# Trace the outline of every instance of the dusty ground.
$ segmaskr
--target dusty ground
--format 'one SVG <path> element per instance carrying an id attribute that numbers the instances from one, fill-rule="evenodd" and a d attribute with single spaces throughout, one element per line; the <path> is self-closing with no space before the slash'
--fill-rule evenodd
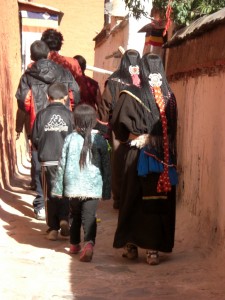
<path id="1" fill-rule="evenodd" d="M 161 255 L 161 264 L 157 266 L 150 266 L 145 263 L 145 255 L 144 250 L 140 251 L 139 261 L 131 262 L 121 257 L 121 250 L 112 249 L 112 244 L 117 218 L 117 212 L 112 207 L 112 201 L 99 203 L 98 216 L 102 219 L 98 226 L 98 233 L 94 256 L 91 263 L 80 263 L 77 255 L 68 255 L 69 240 L 61 239 L 54 242 L 46 240 L 46 225 L 44 221 L 38 221 L 33 218 L 32 203 L 34 196 L 31 191 L 26 190 L 25 186 L 29 180 L 28 175 L 19 175 L 13 181 L 13 185 L 8 190 L 0 191 L 0 224 L 1 228 L 0 247 L 0 260 L 1 264 L 0 281 L 0 300 L 47 300 L 54 299 L 101 300 L 114 299 L 123 300 L 130 299 L 157 300 L 216 299 L 220 300 L 225 299 L 225 282 L 224 261 L 220 250 L 215 251 L 205 247 L 198 241 L 195 228 L 195 220 L 187 214 L 183 207 L 178 204 L 177 211 L 176 241 L 173 255 Z"/>

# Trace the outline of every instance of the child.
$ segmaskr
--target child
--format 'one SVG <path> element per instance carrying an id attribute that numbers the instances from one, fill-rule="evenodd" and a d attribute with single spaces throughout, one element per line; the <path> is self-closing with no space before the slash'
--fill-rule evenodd
<path id="1" fill-rule="evenodd" d="M 47 209 L 46 213 L 47 217 L 47 225 L 49 226 L 47 239 L 52 240 L 57 240 L 58 236 L 58 231 L 61 227 L 61 235 L 65 236 L 69 236 L 69 204 L 68 199 L 64 199 L 60 200 L 50 195 L 53 180 L 57 169 L 58 161 L 60 157 L 64 141 L 67 135 L 73 131 L 74 124 L 73 119 L 73 113 L 65 106 L 68 96 L 67 86 L 62 83 L 56 82 L 49 86 L 47 91 L 50 103 L 47 107 L 38 113 L 35 120 L 32 133 L 32 142 L 35 148 L 37 148 L 38 154 L 38 159 L 41 163 L 43 188 L 45 201 Z"/>
<path id="2" fill-rule="evenodd" d="M 81 249 L 80 243 L 81 241 L 81 225 L 83 226 L 84 234 L 84 245 L 80 257 L 80 261 L 87 262 L 91 261 L 93 254 L 93 247 L 95 244 L 97 225 L 96 227 L 96 212 L 98 201 L 101 197 L 104 200 L 110 199 L 111 195 L 110 176 L 110 161 L 107 143 L 103 136 L 94 128 L 96 124 L 96 111 L 92 106 L 85 104 L 79 104 L 74 111 L 74 115 L 75 131 L 66 138 L 64 144 L 62 152 L 62 156 L 59 164 L 54 186 L 52 190 L 52 195 L 60 197 L 64 196 L 69 198 L 72 221 L 70 229 L 70 253 L 77 254 Z"/>

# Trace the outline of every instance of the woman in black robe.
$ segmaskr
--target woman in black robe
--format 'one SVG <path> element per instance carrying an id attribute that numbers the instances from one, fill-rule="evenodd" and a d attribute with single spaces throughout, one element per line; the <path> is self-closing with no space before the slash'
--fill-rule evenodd
<path id="1" fill-rule="evenodd" d="M 147 263 L 153 265 L 159 263 L 159 251 L 164 252 L 171 252 L 174 245 L 175 221 L 176 198 L 175 185 L 168 181 L 168 164 L 174 165 L 176 161 L 176 137 L 177 115 L 176 100 L 167 82 L 162 62 L 159 56 L 148 53 L 142 57 L 140 67 L 140 72 L 141 84 L 140 88 L 132 86 L 123 90 L 114 108 L 111 123 L 116 138 L 124 149 L 124 168 L 120 170 L 123 175 L 120 196 L 121 201 L 119 209 L 118 223 L 114 239 L 113 247 L 118 248 L 125 248 L 123 256 L 129 259 L 134 259 L 138 257 L 138 247 L 146 249 Z M 137 167 L 138 167 L 141 149 L 145 149 L 146 153 L 150 155 L 154 154 L 158 162 L 161 161 L 164 167 L 164 171 L 160 173 L 156 173 L 151 170 L 143 176 L 139 176 Z"/>
<path id="2" fill-rule="evenodd" d="M 138 51 L 133 49 L 127 49 L 123 55 L 119 66 L 117 70 L 113 73 L 109 77 L 105 84 L 105 88 L 102 95 L 102 101 L 99 106 L 99 119 L 104 122 L 110 123 L 111 118 L 114 107 L 119 97 L 120 91 L 129 86 L 133 84 L 138 86 L 140 81 L 139 76 L 139 69 L 140 55 Z M 119 158 L 123 157 L 123 149 L 110 130 L 109 141 L 112 149 L 111 156 L 112 185 L 112 189 L 113 207 L 118 210 L 120 203 L 121 171 L 121 167 L 124 161 Z M 118 162 L 114 164 L 114 158 Z"/>

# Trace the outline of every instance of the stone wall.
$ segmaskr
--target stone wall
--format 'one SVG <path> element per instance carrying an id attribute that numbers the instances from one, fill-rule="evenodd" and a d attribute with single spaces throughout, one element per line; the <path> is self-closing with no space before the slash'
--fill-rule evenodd
<path id="1" fill-rule="evenodd" d="M 135 49 L 140 52 L 141 57 L 144 48 L 145 38 L 145 33 L 141 33 L 137 32 L 143 27 L 143 24 L 150 21 L 144 18 L 138 21 L 133 18 L 128 19 L 124 18 L 117 26 L 111 25 L 106 37 L 101 41 L 103 42 L 96 43 L 95 52 L 95 65 L 100 68 L 113 72 L 118 68 L 121 61 L 121 57 L 122 55 L 119 51 L 119 47 L 121 47 L 125 50 L 130 49 Z M 103 91 L 105 82 L 109 75 L 104 74 L 95 72 L 94 77 L 99 83 L 102 92 Z M 116 21 L 116 17 L 112 17 L 112 22 L 115 18 Z"/>

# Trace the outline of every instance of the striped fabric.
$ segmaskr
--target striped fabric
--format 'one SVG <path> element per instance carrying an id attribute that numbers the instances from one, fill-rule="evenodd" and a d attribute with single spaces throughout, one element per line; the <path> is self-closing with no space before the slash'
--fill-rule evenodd
<path id="1" fill-rule="evenodd" d="M 25 32 L 37 32 L 41 33 L 45 30 L 49 28 L 53 28 L 57 29 L 58 27 L 58 15 L 52 15 L 46 12 L 45 13 L 39 12 L 33 12 L 25 11 L 21 11 L 22 23 L 22 31 Z"/>
<path id="2" fill-rule="evenodd" d="M 163 34 L 163 30 L 151 30 L 150 32 L 146 32 L 145 45 L 149 45 L 153 46 L 160 47 L 164 44 Z"/>

